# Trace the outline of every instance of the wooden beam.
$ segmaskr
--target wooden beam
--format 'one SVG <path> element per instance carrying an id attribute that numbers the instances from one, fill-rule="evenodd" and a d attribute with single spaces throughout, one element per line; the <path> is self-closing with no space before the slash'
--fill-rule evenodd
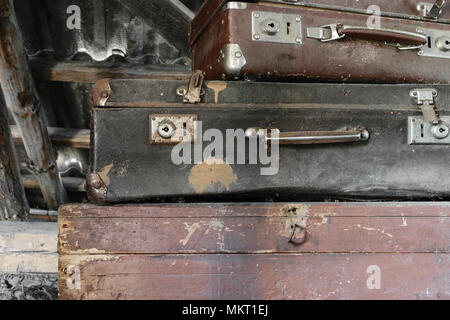
<path id="1" fill-rule="evenodd" d="M 7 108 L 9 109 L 17 125 L 29 158 L 32 162 L 45 200 L 49 209 L 55 209 L 66 200 L 66 194 L 58 173 L 53 149 L 40 109 L 40 103 L 28 64 L 21 34 L 17 23 L 12 0 L 0 0 L 0 82 Z"/>
<path id="2" fill-rule="evenodd" d="M 58 128 L 48 127 L 47 130 L 51 141 L 55 144 L 67 146 L 75 148 L 86 149 L 90 149 L 90 130 L 84 129 L 78 129 Z M 10 126 L 11 130 L 12 137 L 15 144 L 22 144 L 22 139 L 17 126 Z"/>
<path id="3" fill-rule="evenodd" d="M 0 300 L 9 300 L 14 299 L 16 300 L 57 299 L 57 275 L 58 265 L 57 242 L 57 223 L 32 222 L 20 223 L 0 222 Z"/>
<path id="4" fill-rule="evenodd" d="M 0 220 L 13 220 L 26 218 L 29 208 L 21 180 L 20 172 L 15 149 L 9 128 L 6 108 L 3 102 L 3 99 L 0 93 Z"/>
<path id="5" fill-rule="evenodd" d="M 190 78 L 191 74 L 190 70 L 186 67 L 182 66 L 161 66 L 120 64 L 108 62 L 100 62 L 96 63 L 76 61 L 51 61 L 41 58 L 31 58 L 30 65 L 35 78 L 48 81 L 79 83 L 95 83 L 100 80 L 105 79 L 149 79 L 172 80 L 186 80 Z"/>

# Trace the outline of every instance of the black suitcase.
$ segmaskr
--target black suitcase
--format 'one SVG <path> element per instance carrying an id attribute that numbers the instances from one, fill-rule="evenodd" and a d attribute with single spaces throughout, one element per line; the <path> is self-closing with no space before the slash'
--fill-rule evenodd
<path id="1" fill-rule="evenodd" d="M 202 77 L 196 74 L 191 81 L 127 80 L 105 80 L 96 84 L 94 91 L 95 108 L 93 114 L 91 158 L 92 170 L 87 180 L 87 191 L 91 200 L 99 204 L 135 201 L 150 201 L 164 199 L 186 201 L 242 200 L 281 201 L 348 199 L 415 200 L 450 199 L 450 138 L 449 134 L 450 112 L 450 85 L 388 85 L 263 83 L 245 82 L 205 82 L 202 87 Z M 185 102 L 200 102 L 195 105 Z"/>

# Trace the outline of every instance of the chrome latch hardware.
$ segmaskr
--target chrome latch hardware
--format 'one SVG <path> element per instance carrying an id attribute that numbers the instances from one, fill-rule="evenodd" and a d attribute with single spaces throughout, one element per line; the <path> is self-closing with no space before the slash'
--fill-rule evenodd
<path id="1" fill-rule="evenodd" d="M 310 38 L 320 40 L 323 42 L 325 42 L 337 40 L 342 38 L 345 37 L 345 34 L 340 35 L 338 32 L 338 25 L 340 24 L 329 24 L 331 25 L 326 25 L 319 27 L 313 27 L 307 28 L 307 37 Z"/>
<path id="2" fill-rule="evenodd" d="M 201 102 L 201 97 L 204 93 L 203 89 L 202 89 L 204 78 L 203 72 L 200 70 L 196 70 L 192 75 L 189 82 L 187 89 L 183 88 L 177 89 L 177 95 L 182 96 L 183 98 L 183 102 L 186 103 L 193 104 Z"/>
<path id="3" fill-rule="evenodd" d="M 302 19 L 300 15 L 269 12 L 257 11 L 252 11 L 252 40 L 258 42 L 269 42 L 289 44 L 295 44 L 299 45 L 303 43 L 302 34 Z"/>
<path id="4" fill-rule="evenodd" d="M 419 52 L 419 56 L 441 58 L 445 58 L 450 59 L 450 32 L 444 30 L 432 29 L 418 28 L 416 32 L 423 33 L 428 39 L 428 43 L 420 48 Z"/>
<path id="5" fill-rule="evenodd" d="M 438 94 L 436 89 L 415 89 L 410 92 L 410 96 L 414 99 L 416 104 L 420 107 L 424 116 L 425 121 L 436 125 L 440 121 L 435 109 L 435 98 Z"/>
<path id="6" fill-rule="evenodd" d="M 423 117 L 408 117 L 408 131 L 409 132 L 408 143 L 411 145 L 450 145 L 450 117 L 446 116 L 442 116 L 440 120 L 439 124 L 436 125 L 429 122 L 425 121 Z"/>
<path id="7" fill-rule="evenodd" d="M 195 128 L 195 122 L 197 119 L 197 115 L 150 115 L 150 144 L 170 145 L 177 144 L 181 142 L 189 142 L 193 143 L 195 136 L 194 132 Z"/>
<path id="8" fill-rule="evenodd" d="M 446 1 L 447 0 L 437 0 L 433 3 L 425 2 L 421 2 L 417 5 L 417 9 L 421 14 L 424 18 L 437 19 L 439 18 L 443 11 Z"/>
<path id="9" fill-rule="evenodd" d="M 435 107 L 435 98 L 439 95 L 436 89 L 415 89 L 410 92 L 410 96 L 413 98 L 415 103 L 421 108 L 424 117 L 409 117 L 408 120 L 409 144 L 413 145 L 450 144 L 450 117 L 440 117 L 437 113 Z"/>

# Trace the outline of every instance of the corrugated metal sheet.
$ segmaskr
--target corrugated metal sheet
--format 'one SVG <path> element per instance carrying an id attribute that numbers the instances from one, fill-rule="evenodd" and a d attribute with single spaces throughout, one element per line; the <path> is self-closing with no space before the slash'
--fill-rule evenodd
<path id="1" fill-rule="evenodd" d="M 84 59 L 80 55 L 88 55 L 92 60 L 102 61 L 114 56 L 124 57 L 128 61 L 132 63 L 173 64 L 185 64 L 190 62 L 188 57 L 187 44 L 183 47 L 183 42 L 178 43 L 178 48 L 165 39 L 158 30 L 164 30 L 169 37 L 173 34 L 182 38 L 187 37 L 187 25 L 182 12 L 179 16 L 169 12 L 162 14 L 155 9 L 155 3 L 159 1 L 168 2 L 175 0 L 142 1 L 130 0 L 56 0 L 39 1 L 31 0 L 16 0 L 15 4 L 18 17 L 25 39 L 27 52 L 31 56 L 53 55 L 60 59 Z M 73 11 L 67 10 L 72 6 L 76 6 L 80 9 L 81 29 L 69 29 L 67 23 L 73 15 Z M 179 25 L 169 25 L 171 16 L 178 19 L 185 32 L 180 32 Z M 200 3 L 191 3 L 196 9 Z M 170 33 L 171 29 L 178 32 Z"/>

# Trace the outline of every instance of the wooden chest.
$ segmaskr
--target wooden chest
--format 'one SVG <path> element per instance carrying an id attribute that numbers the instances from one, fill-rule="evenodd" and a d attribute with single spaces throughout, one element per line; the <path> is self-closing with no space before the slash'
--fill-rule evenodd
<path id="1" fill-rule="evenodd" d="M 450 238 L 450 203 L 305 203 L 300 204 L 186 204 L 101 207 L 90 205 L 71 205 L 60 208 L 59 225 L 59 299 L 450 299 Z"/>

